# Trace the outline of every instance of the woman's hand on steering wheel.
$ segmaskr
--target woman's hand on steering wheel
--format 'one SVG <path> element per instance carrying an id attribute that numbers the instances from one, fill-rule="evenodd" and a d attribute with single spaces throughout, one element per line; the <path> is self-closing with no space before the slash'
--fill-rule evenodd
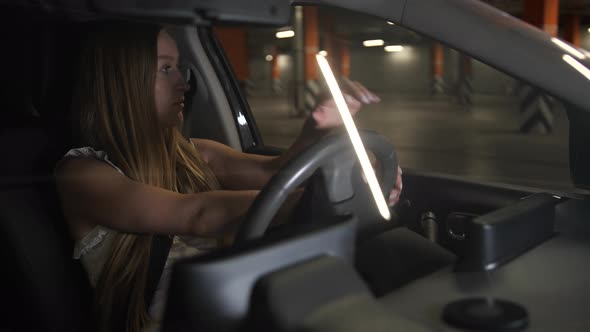
<path id="1" fill-rule="evenodd" d="M 396 181 L 394 187 L 391 191 L 388 198 L 388 203 L 389 207 L 392 207 L 399 202 L 399 201 L 403 186 L 402 177 L 401 178 L 402 173 L 402 169 L 398 166 Z"/>
<path id="2" fill-rule="evenodd" d="M 343 90 L 349 93 L 344 93 L 344 97 L 352 116 L 359 112 L 363 104 L 370 104 L 380 102 L 380 98 L 375 94 L 370 91 L 360 83 L 342 77 L 341 82 Z M 327 129 L 336 128 L 342 125 L 342 121 L 335 102 L 333 98 L 327 98 L 320 102 L 311 114 L 316 124 L 316 129 Z M 397 176 L 394 188 L 391 191 L 387 199 L 389 207 L 393 207 L 399 200 L 403 186 L 401 175 L 403 170 L 398 166 Z"/>
<path id="3" fill-rule="evenodd" d="M 360 111 L 363 104 L 370 104 L 380 102 L 380 98 L 375 94 L 370 91 L 360 83 L 351 81 L 346 78 L 342 78 L 341 81 L 344 96 L 351 114 L 353 116 Z M 335 99 L 331 98 L 324 98 L 318 104 L 312 112 L 312 116 L 316 124 L 315 129 L 327 129 L 336 128 L 342 125 L 342 121 L 334 100 Z"/>

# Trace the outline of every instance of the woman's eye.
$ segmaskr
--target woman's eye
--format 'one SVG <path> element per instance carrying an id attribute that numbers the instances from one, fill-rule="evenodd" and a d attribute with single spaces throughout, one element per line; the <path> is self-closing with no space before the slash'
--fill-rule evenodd
<path id="1" fill-rule="evenodd" d="M 160 72 L 162 72 L 166 74 L 168 74 L 172 68 L 171 66 L 165 66 L 161 68 L 160 67 Z"/>

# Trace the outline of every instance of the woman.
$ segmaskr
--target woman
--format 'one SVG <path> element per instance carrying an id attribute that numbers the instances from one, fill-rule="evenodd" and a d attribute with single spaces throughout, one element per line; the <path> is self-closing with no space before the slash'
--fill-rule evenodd
<path id="1" fill-rule="evenodd" d="M 66 219 L 76 243 L 74 257 L 81 260 L 96 291 L 96 317 L 100 331 L 120 330 L 137 331 L 157 325 L 162 313 L 168 269 L 175 258 L 215 247 L 214 238 L 232 233 L 260 190 L 284 163 L 322 136 L 325 130 L 341 125 L 333 100 L 322 103 L 307 121 L 295 143 L 280 158 L 245 154 L 213 141 L 183 138 L 178 129 L 182 116 L 184 93 L 189 89 L 178 68 L 178 52 L 175 42 L 166 31 L 155 25 L 110 22 L 93 31 L 81 55 L 79 77 L 73 105 L 79 121 L 79 148 L 70 150 L 56 169 L 57 185 Z M 152 238 L 155 234 L 172 236 L 174 241 L 154 298 L 148 307 L 144 299 Z M 369 102 L 376 98 L 359 84 L 353 88 L 359 99 Z M 361 103 L 349 96 L 349 107 L 354 114 L 359 110 Z M 395 203 L 401 189 L 400 179 L 389 203 Z"/>

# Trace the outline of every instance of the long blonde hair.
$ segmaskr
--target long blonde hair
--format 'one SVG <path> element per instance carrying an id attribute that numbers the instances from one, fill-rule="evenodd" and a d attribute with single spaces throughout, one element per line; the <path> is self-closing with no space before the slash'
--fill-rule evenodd
<path id="1" fill-rule="evenodd" d="M 189 141 L 182 136 L 178 128 L 161 128 L 157 121 L 154 92 L 157 62 L 157 38 L 162 28 L 156 25 L 141 23 L 108 22 L 100 24 L 90 35 L 80 57 L 79 77 L 73 104 L 74 112 L 78 114 L 79 138 L 80 144 L 106 151 L 110 159 L 132 180 L 178 192 L 187 193 L 210 190 L 219 186 L 215 177 Z M 146 306 L 144 293 L 146 287 L 152 235 L 142 234 L 117 233 L 110 256 L 104 266 L 96 286 L 95 303 L 95 317 L 100 331 L 124 330 L 133 332 L 142 330 L 150 321 Z"/>

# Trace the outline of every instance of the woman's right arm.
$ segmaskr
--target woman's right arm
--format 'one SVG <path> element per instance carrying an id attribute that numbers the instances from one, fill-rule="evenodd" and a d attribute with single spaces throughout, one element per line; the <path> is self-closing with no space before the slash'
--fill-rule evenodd
<path id="1" fill-rule="evenodd" d="M 93 159 L 79 158 L 63 161 L 57 170 L 57 187 L 62 203 L 64 213 L 76 237 L 81 235 L 80 229 L 88 229 L 97 225 L 102 225 L 122 232 L 189 235 L 211 237 L 232 233 L 238 223 L 242 219 L 259 191 L 214 191 L 191 194 L 182 194 L 134 181 L 121 174 L 107 164 Z"/>

